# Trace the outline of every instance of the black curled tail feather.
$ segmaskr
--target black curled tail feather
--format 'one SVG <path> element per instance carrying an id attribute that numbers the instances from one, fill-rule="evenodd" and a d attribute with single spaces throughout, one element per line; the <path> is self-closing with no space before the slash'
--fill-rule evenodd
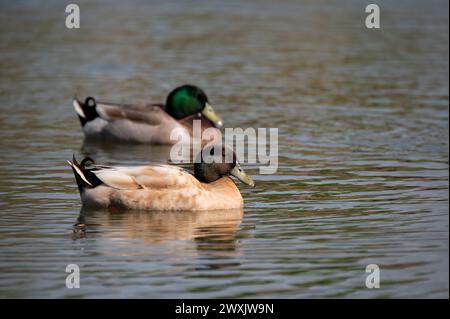
<path id="1" fill-rule="evenodd" d="M 80 165 L 82 169 L 85 169 L 85 166 L 87 162 L 92 162 L 90 163 L 95 164 L 95 161 L 90 157 L 86 157 L 81 161 Z M 75 160 L 75 158 L 73 155 L 73 159 Z"/>
<path id="2" fill-rule="evenodd" d="M 76 159 L 74 154 L 72 162 L 68 161 L 68 162 L 72 169 L 80 192 L 81 193 L 87 188 L 94 188 L 104 183 L 99 179 L 97 177 L 91 170 L 86 168 L 85 164 L 90 161 L 94 164 L 94 161 L 89 157 L 84 158 L 79 164 Z"/>
<path id="3" fill-rule="evenodd" d="M 77 98 L 75 97 L 73 100 L 73 105 L 80 121 L 81 125 L 83 126 L 88 122 L 93 120 L 100 116 L 99 115 L 96 108 L 97 108 L 97 104 L 95 99 L 94 98 L 89 96 L 85 99 L 84 103 Z"/>

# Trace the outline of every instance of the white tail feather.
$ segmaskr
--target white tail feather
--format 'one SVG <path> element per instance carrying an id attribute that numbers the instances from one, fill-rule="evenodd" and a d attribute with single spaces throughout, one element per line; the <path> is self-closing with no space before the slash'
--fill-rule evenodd
<path id="1" fill-rule="evenodd" d="M 78 115 L 82 117 L 82 118 L 86 118 L 86 117 L 83 110 L 81 106 L 76 98 L 73 99 L 73 104 L 74 108 Z"/>
<path id="2" fill-rule="evenodd" d="M 75 165 L 72 162 L 68 161 L 67 161 L 68 163 L 76 172 L 82 179 L 84 181 L 89 185 L 93 187 L 93 186 L 85 177 L 82 171 Z"/>

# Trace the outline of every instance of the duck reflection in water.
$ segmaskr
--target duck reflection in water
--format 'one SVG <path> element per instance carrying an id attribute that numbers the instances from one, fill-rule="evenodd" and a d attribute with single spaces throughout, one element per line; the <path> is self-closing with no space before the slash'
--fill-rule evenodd
<path id="1" fill-rule="evenodd" d="M 115 142 L 101 142 L 94 140 L 85 139 L 81 147 L 81 154 L 91 157 L 100 162 L 107 161 L 111 163 L 118 163 L 123 164 L 124 162 L 131 163 L 136 163 L 139 158 L 141 163 L 155 162 L 156 163 L 167 163 L 170 159 L 170 151 L 172 146 L 166 145 L 131 144 L 127 144 Z"/>
<path id="2" fill-rule="evenodd" d="M 96 210 L 83 208 L 73 229 L 72 239 L 89 238 L 95 238 L 99 234 L 112 240 L 128 242 L 132 246 L 141 245 L 145 246 L 152 245 L 169 245 L 176 241 L 191 241 L 195 243 L 197 254 L 221 257 L 234 257 L 239 244 L 236 233 L 241 223 L 243 215 L 243 209 L 200 211 L 173 212 L 169 211 L 159 212 L 120 210 Z"/>

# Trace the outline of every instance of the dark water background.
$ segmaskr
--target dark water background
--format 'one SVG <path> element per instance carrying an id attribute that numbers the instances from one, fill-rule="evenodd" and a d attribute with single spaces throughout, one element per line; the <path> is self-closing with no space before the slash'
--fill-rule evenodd
<path id="1" fill-rule="evenodd" d="M 65 2 L 0 1 L 0 297 L 319 297 L 449 297 L 449 131 L 449 76 L 448 1 L 377 1 L 381 8 L 381 30 L 365 29 L 365 1 L 201 1 L 165 2 L 77 1 L 81 10 L 81 29 L 65 29 Z M 70 102 L 74 94 L 118 101 L 161 102 L 173 87 L 190 82 L 203 88 L 228 127 L 279 127 L 279 169 L 275 175 L 257 175 L 256 165 L 248 167 L 258 184 L 254 190 L 239 186 L 245 199 L 244 214 L 230 212 L 175 214 L 132 212 L 80 212 L 80 201 L 72 174 L 65 161 L 74 153 L 93 156 L 98 162 L 133 165 L 167 160 L 168 147 L 86 144 Z M 81 266 L 81 289 L 65 289 L 65 267 L 72 262 Z M 365 267 L 374 262 L 381 268 L 381 289 L 365 288 Z M 83 232 L 74 233 L 74 224 L 79 220 L 87 225 Z"/>

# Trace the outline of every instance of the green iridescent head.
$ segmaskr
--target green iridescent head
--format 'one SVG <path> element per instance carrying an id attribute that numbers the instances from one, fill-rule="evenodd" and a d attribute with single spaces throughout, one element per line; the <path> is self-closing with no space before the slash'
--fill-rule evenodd
<path id="1" fill-rule="evenodd" d="M 208 98 L 202 89 L 196 86 L 190 85 L 183 85 L 173 90 L 168 96 L 166 102 L 165 109 L 167 113 L 176 119 L 182 119 L 188 116 L 196 114 L 201 114 L 210 121 L 218 128 L 222 127 L 222 122 L 220 118 L 209 103 Z"/>

